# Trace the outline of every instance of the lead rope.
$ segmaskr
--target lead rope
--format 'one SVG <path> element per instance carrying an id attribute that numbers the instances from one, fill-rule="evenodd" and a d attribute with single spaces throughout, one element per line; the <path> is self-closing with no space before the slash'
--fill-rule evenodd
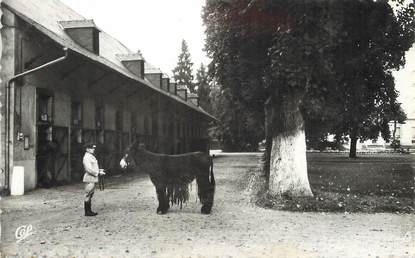
<path id="1" fill-rule="evenodd" d="M 98 178 L 99 183 L 99 187 L 100 191 L 103 191 L 105 188 L 104 181 L 104 177 L 103 175 L 99 175 Z"/>

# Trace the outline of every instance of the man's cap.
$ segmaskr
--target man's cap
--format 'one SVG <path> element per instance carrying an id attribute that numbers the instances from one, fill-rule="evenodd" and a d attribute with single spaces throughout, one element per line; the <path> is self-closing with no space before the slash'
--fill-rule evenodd
<path id="1" fill-rule="evenodd" d="M 96 145 L 92 143 L 87 143 L 89 144 L 85 144 L 85 149 L 90 148 L 96 148 Z"/>

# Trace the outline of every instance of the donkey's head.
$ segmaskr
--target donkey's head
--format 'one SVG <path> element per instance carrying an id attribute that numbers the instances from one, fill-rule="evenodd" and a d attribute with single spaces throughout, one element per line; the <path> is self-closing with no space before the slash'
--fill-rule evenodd
<path id="1" fill-rule="evenodd" d="M 144 144 L 141 144 L 137 141 L 135 141 L 127 147 L 121 160 L 120 161 L 120 166 L 122 169 L 126 169 L 136 167 L 136 161 L 137 153 L 139 150 L 144 148 Z"/>

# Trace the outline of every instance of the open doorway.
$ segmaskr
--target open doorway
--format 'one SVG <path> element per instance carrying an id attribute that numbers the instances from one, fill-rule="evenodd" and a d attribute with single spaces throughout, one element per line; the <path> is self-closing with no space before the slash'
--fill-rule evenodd
<path id="1" fill-rule="evenodd" d="M 53 107 L 53 97 L 51 93 L 46 91 L 47 90 L 39 89 L 37 91 L 37 99 L 36 97 L 37 105 L 36 115 L 37 119 L 37 146 L 36 159 L 37 181 L 37 186 L 47 188 L 53 186 L 56 182 L 54 167 L 54 161 L 53 156 L 55 152 L 55 145 L 53 141 L 52 113 Z"/>

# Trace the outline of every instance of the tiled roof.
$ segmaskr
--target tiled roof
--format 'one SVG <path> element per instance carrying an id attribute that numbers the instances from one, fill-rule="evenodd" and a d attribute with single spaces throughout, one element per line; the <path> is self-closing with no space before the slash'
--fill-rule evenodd
<path id="1" fill-rule="evenodd" d="M 150 88 L 183 104 L 213 119 L 213 117 L 200 108 L 190 105 L 178 97 L 167 92 L 163 91 L 146 80 L 139 78 L 126 69 L 122 64 L 116 54 L 135 54 L 120 42 L 100 29 L 100 46 L 99 55 L 94 54 L 77 44 L 64 30 L 60 22 L 71 21 L 81 21 L 86 19 L 58 0 L 2 0 L 2 5 L 6 5 L 11 11 L 28 23 L 34 26 L 37 30 L 46 35 L 59 44 L 72 50 L 86 57 L 92 61 L 106 66 L 128 78 L 136 81 L 145 86 Z M 146 62 L 145 65 L 145 72 L 158 71 L 162 74 L 161 70 Z"/>

